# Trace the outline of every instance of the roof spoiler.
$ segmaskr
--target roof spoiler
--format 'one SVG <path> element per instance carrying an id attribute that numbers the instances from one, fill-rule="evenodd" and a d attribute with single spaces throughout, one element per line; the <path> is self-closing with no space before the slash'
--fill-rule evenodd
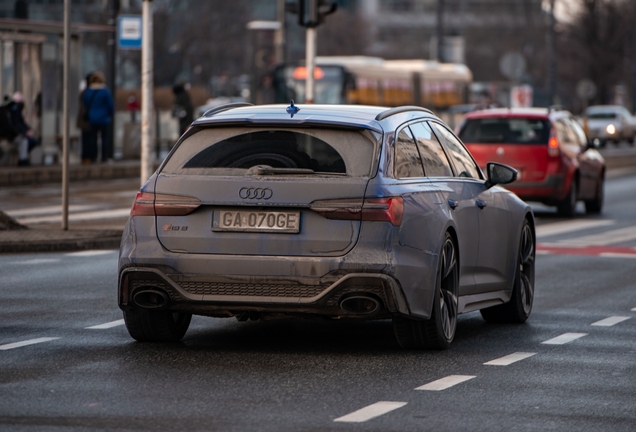
<path id="1" fill-rule="evenodd" d="M 378 114 L 375 118 L 376 121 L 380 121 L 397 114 L 409 111 L 419 111 L 434 115 L 436 115 L 432 111 L 426 108 L 415 106 L 401 106 L 386 110 Z"/>
<path id="2" fill-rule="evenodd" d="M 253 104 L 245 102 L 234 102 L 236 103 L 231 103 L 218 106 L 210 109 L 205 112 L 202 116 L 206 118 L 222 112 L 236 108 L 254 106 Z"/>

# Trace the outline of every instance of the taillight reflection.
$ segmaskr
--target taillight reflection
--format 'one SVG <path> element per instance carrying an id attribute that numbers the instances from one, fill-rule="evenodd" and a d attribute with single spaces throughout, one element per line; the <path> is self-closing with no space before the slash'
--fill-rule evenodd
<path id="1" fill-rule="evenodd" d="M 372 198 L 364 200 L 360 199 L 331 200 L 315 201 L 310 205 L 310 209 L 328 219 L 343 220 L 378 221 L 390 222 L 393 226 L 399 226 L 401 222 L 403 214 L 403 200 L 399 197 L 392 197 L 388 198 Z"/>
<path id="2" fill-rule="evenodd" d="M 201 205 L 201 201 L 195 198 L 163 194 L 156 194 L 144 192 L 139 192 L 136 198 L 131 211 L 131 217 L 138 216 L 183 216 L 191 213 Z"/>

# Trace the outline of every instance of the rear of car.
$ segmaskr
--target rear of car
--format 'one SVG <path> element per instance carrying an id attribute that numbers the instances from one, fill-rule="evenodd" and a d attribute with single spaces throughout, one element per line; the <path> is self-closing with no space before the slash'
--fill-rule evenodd
<path id="1" fill-rule="evenodd" d="M 484 166 L 491 161 L 503 163 L 513 167 L 519 171 L 518 180 L 506 187 L 526 201 L 537 201 L 552 206 L 557 206 L 557 212 L 564 216 L 573 216 L 576 211 L 577 202 L 582 199 L 589 213 L 600 213 L 602 208 L 605 166 L 603 158 L 590 144 L 582 128 L 567 111 L 533 108 L 535 109 L 500 109 L 486 110 L 468 114 L 460 129 L 459 135 L 480 165 Z"/>
<path id="2" fill-rule="evenodd" d="M 566 174 L 561 159 L 560 143 L 545 109 L 542 113 L 515 113 L 499 110 L 490 110 L 468 115 L 461 127 L 459 135 L 483 170 L 488 162 L 495 161 L 509 165 L 518 170 L 518 181 L 506 187 L 524 199 L 532 199 L 542 201 L 556 201 L 562 199 L 567 192 L 568 185 L 564 178 Z"/>
<path id="3" fill-rule="evenodd" d="M 363 317 L 369 314 L 407 312 L 397 284 L 384 270 L 391 264 L 386 254 L 377 253 L 401 219 L 402 199 L 365 197 L 367 185 L 377 171 L 382 134 L 364 127 L 295 126 L 279 122 L 265 126 L 201 124 L 192 128 L 138 195 L 125 231 L 120 254 L 119 304 L 134 328 L 134 310 L 161 309 L 219 317 L 260 318 L 294 315 L 310 315 Z M 364 223 L 376 223 L 371 236 L 362 234 Z"/>

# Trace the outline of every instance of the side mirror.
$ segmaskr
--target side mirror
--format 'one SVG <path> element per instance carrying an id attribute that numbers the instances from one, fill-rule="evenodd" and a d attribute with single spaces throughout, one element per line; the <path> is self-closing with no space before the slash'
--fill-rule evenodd
<path id="1" fill-rule="evenodd" d="M 489 188 L 495 185 L 500 184 L 508 184 L 514 182 L 517 178 L 518 174 L 517 170 L 509 166 L 502 164 L 494 162 L 488 162 L 487 165 L 487 177 L 486 186 Z"/>

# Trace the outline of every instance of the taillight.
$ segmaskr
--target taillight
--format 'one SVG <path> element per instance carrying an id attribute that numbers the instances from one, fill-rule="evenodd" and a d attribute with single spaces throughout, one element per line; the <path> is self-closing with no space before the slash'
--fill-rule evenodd
<path id="1" fill-rule="evenodd" d="M 196 198 L 163 194 L 156 194 L 144 192 L 139 192 L 131 210 L 131 217 L 138 216 L 183 216 L 191 213 L 201 205 L 201 201 Z"/>
<path id="2" fill-rule="evenodd" d="M 548 156 L 553 157 L 558 157 L 559 155 L 559 142 L 556 136 L 555 135 L 554 130 L 552 130 L 549 140 L 548 145 Z"/>
<path id="3" fill-rule="evenodd" d="M 392 197 L 388 198 L 373 198 L 364 200 L 360 199 L 331 200 L 319 201 L 315 201 L 310 205 L 310 209 L 328 219 L 345 220 L 378 221 L 384 221 L 389 222 L 395 226 L 399 226 L 401 222 L 403 214 L 403 200 L 399 197 Z"/>

